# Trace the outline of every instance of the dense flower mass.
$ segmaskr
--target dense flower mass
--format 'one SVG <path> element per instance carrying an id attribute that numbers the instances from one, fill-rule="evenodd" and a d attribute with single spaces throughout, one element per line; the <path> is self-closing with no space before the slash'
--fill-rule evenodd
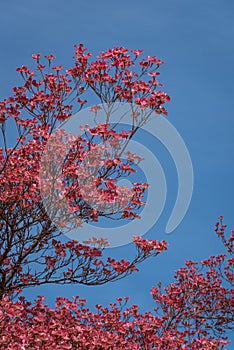
<path id="1" fill-rule="evenodd" d="M 28 302 L 22 296 L 14 303 L 5 295 L 0 302 L 0 341 L 1 349 L 80 349 L 86 350 L 125 349 L 136 349 L 140 350 L 157 349 L 161 350 L 170 349 L 208 349 L 222 349 L 229 343 L 225 332 L 233 330 L 234 320 L 233 314 L 234 306 L 233 273 L 233 231 L 229 238 L 225 238 L 224 226 L 221 226 L 223 240 L 228 254 L 211 257 L 199 264 L 192 261 L 187 261 L 185 266 L 176 272 L 174 282 L 162 290 L 160 283 L 150 291 L 156 303 L 154 312 L 140 313 L 138 305 L 126 306 L 129 298 L 117 298 L 115 302 L 106 307 L 99 304 L 95 305 L 94 312 L 86 306 L 86 300 L 74 297 L 72 301 L 65 298 L 57 298 L 55 307 L 51 309 L 44 302 L 45 298 L 41 296 L 32 304 Z M 116 270 L 129 267 L 110 258 L 109 262 Z M 149 241 L 147 246 L 159 248 L 157 242 Z M 144 245 L 142 239 L 136 237 L 135 240 L 138 245 Z M 61 255 L 61 247 L 57 246 L 58 252 Z M 94 255 L 98 255 L 98 251 L 93 251 Z M 94 238 L 92 243 L 97 243 Z"/>

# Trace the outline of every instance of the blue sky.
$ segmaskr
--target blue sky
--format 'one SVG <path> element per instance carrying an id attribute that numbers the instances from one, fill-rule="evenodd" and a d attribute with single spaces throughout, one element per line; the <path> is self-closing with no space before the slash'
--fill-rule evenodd
<path id="1" fill-rule="evenodd" d="M 99 303 L 105 304 L 111 302 L 118 296 L 130 296 L 130 302 L 139 304 L 144 312 L 155 306 L 149 293 L 151 287 L 160 280 L 165 284 L 170 283 L 176 269 L 182 266 L 186 259 L 200 260 L 222 251 L 222 247 L 212 230 L 219 214 L 224 216 L 229 229 L 234 228 L 233 211 L 234 188 L 233 183 L 234 122 L 233 118 L 234 100 L 233 96 L 234 30 L 234 1 L 200 0 L 195 1 L 181 0 L 170 0 L 162 1 L 152 0 L 138 1 L 81 1 L 73 0 L 65 1 L 57 0 L 23 1 L 12 0 L 11 2 L 1 2 L 0 27 L 0 99 L 10 95 L 11 88 L 19 83 L 18 76 L 14 69 L 24 64 L 31 65 L 31 53 L 55 54 L 57 58 L 56 63 L 68 67 L 72 63 L 73 45 L 82 42 L 94 55 L 114 45 L 135 49 L 144 49 L 146 54 L 155 55 L 166 62 L 161 71 L 161 81 L 172 100 L 168 106 L 169 120 L 177 129 L 185 141 L 193 163 L 195 178 L 195 185 L 192 201 L 188 212 L 181 224 L 171 235 L 165 235 L 165 229 L 176 195 L 176 173 L 172 163 L 162 146 L 150 142 L 149 146 L 162 162 L 168 183 L 168 197 L 164 211 L 156 225 L 149 232 L 146 237 L 152 239 L 166 239 L 170 245 L 168 252 L 161 255 L 142 264 L 138 273 L 121 281 L 98 287 L 62 286 L 45 287 L 26 291 L 27 296 L 33 298 L 39 294 L 45 294 L 50 305 L 57 295 L 70 297 L 75 294 L 88 299 L 90 306 Z M 129 245 L 108 251 L 117 257 L 128 257 L 135 253 Z"/>

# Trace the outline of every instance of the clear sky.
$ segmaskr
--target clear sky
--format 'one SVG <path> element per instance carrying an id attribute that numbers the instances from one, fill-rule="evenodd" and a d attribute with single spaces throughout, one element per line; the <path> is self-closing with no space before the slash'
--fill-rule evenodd
<path id="1" fill-rule="evenodd" d="M 0 6 L 0 99 L 9 96 L 12 87 L 20 83 L 15 69 L 23 64 L 31 65 L 31 53 L 55 54 L 57 58 L 56 63 L 68 67 L 72 63 L 73 44 L 82 42 L 94 54 L 113 46 L 122 46 L 132 49 L 144 49 L 146 54 L 155 55 L 167 63 L 162 67 L 160 80 L 164 85 L 164 89 L 172 98 L 168 106 L 169 120 L 176 128 L 184 139 L 192 159 L 195 177 L 195 185 L 192 201 L 187 214 L 178 228 L 170 235 L 165 235 L 165 227 L 176 197 L 177 183 L 174 165 L 162 147 L 156 143 L 147 144 L 162 162 L 168 184 L 168 196 L 165 208 L 158 222 L 145 237 L 152 239 L 166 239 L 170 245 L 167 252 L 142 264 L 138 273 L 121 281 L 98 287 L 62 286 L 44 287 L 25 291 L 29 298 L 44 294 L 51 306 L 55 296 L 70 296 L 77 295 L 88 300 L 89 307 L 97 303 L 105 304 L 111 302 L 118 296 L 130 296 L 130 302 L 139 304 L 143 311 L 152 309 L 155 305 L 150 295 L 150 288 L 160 280 L 165 284 L 170 283 L 176 269 L 182 266 L 186 259 L 199 260 L 223 251 L 220 243 L 213 232 L 214 225 L 219 215 L 223 215 L 229 229 L 234 228 L 233 207 L 234 189 L 233 182 L 234 122 L 233 118 L 234 102 L 233 88 L 234 40 L 234 4 L 232 0 L 219 1 L 215 0 L 167 0 L 163 1 L 151 0 L 110 1 L 104 0 L 97 1 L 61 0 L 20 1 L 14 0 L 6 2 L 2 0 Z M 107 252 L 118 257 L 129 257 L 134 254 L 133 246 L 127 245 Z"/>

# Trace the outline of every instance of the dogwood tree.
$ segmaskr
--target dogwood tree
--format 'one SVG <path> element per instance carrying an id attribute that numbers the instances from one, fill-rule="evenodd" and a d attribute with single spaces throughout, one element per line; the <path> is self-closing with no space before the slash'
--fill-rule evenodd
<path id="1" fill-rule="evenodd" d="M 54 55 L 49 55 L 42 58 L 40 54 L 33 54 L 34 70 L 24 66 L 16 69 L 24 80 L 22 86 L 13 88 L 13 95 L 0 102 L 0 125 L 2 133 L 0 155 L 0 349 L 201 349 L 223 349 L 228 342 L 226 332 L 233 329 L 233 249 L 234 231 L 227 237 L 221 216 L 216 226 L 216 232 L 226 248 L 226 254 L 211 257 L 199 263 L 187 261 L 185 266 L 177 271 L 174 282 L 163 289 L 160 283 L 150 291 L 156 303 L 154 311 L 141 314 L 137 305 L 126 306 L 127 298 L 117 298 L 116 302 L 106 307 L 97 304 L 95 313 L 86 307 L 86 301 L 76 297 L 73 301 L 59 297 L 53 310 L 43 302 L 44 297 L 40 297 L 32 304 L 19 294 L 24 288 L 51 283 L 63 284 L 70 283 L 97 285 L 120 279 L 137 270 L 137 265 L 149 257 L 156 256 L 167 249 L 166 241 L 147 240 L 133 234 L 133 242 L 136 248 L 136 255 L 131 261 L 117 260 L 112 257 L 103 260 L 102 251 L 109 243 L 104 239 L 64 240 L 60 227 L 79 227 L 83 223 L 96 222 L 101 217 L 115 220 L 139 218 L 139 210 L 144 204 L 144 194 L 148 184 L 132 182 L 131 190 L 116 185 L 117 180 L 127 176 L 136 171 L 136 165 L 142 160 L 138 155 L 128 152 L 125 158 L 121 157 L 128 143 L 140 127 L 154 114 L 167 114 L 164 104 L 169 101 L 169 96 L 159 89 L 162 85 L 157 81 L 158 70 L 163 63 L 159 58 L 147 56 L 142 59 L 143 51 L 116 47 L 103 52 L 93 60 L 82 44 L 75 47 L 74 66 L 64 71 L 63 66 L 53 65 Z M 96 103 L 90 110 L 94 117 L 102 104 L 106 109 L 106 120 L 92 128 L 85 124 L 82 128 L 83 135 L 71 137 L 60 126 L 75 113 L 80 111 L 88 102 L 88 98 L 95 99 Z M 132 124 L 129 129 L 121 129 L 111 123 L 110 117 L 113 106 L 118 102 L 127 102 L 131 108 Z M 63 160 L 61 170 L 58 166 L 60 156 Z M 50 213 L 46 206 L 49 201 Z"/>

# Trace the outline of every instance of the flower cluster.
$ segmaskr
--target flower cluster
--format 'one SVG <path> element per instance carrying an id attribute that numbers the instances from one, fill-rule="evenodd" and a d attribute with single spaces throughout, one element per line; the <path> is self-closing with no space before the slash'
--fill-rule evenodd
<path id="1" fill-rule="evenodd" d="M 136 172 L 136 165 L 142 159 L 136 155 L 127 153 L 127 158 L 123 160 L 121 156 L 132 136 L 153 111 L 166 114 L 163 106 L 169 99 L 166 93 L 155 90 L 162 86 L 157 80 L 159 67 L 164 63 L 156 57 L 143 56 L 143 51 L 116 47 L 107 50 L 92 60 L 91 55 L 82 44 L 75 46 L 74 65 L 66 70 L 59 64 L 54 64 L 55 56 L 50 54 L 43 57 L 40 53 L 32 54 L 35 70 L 23 65 L 16 70 L 23 79 L 23 85 L 14 87 L 12 96 L 0 102 L 0 130 L 3 142 L 0 149 L 0 226 L 1 230 L 0 243 L 0 295 L 7 293 L 18 293 L 23 287 L 53 282 L 60 283 L 82 283 L 89 284 L 102 283 L 119 278 L 135 270 L 135 265 L 150 256 L 157 255 L 159 250 L 137 245 L 137 255 L 132 263 L 119 262 L 112 260 L 106 263 L 98 261 L 91 267 L 94 261 L 99 255 L 98 244 L 95 249 L 73 243 L 69 245 L 53 244 L 61 234 L 60 228 L 80 227 L 83 222 L 98 221 L 99 217 L 119 219 L 130 219 L 139 218 L 139 210 L 144 204 L 144 193 L 147 189 L 147 184 L 132 182 L 132 189 L 117 185 L 117 181 Z M 91 117 L 96 116 L 104 102 L 108 105 L 106 123 L 99 123 L 95 127 L 83 126 L 83 135 L 71 139 L 60 126 L 74 113 L 81 110 L 86 103 L 91 92 L 99 102 L 90 110 Z M 111 109 L 115 101 L 129 102 L 129 106 L 137 105 L 132 109 L 132 128 L 119 131 L 111 122 Z M 14 144 L 9 145 L 7 136 L 13 129 L 17 136 Z M 82 267 L 88 266 L 87 261 L 91 263 L 89 273 Z M 147 106 L 150 112 L 141 113 Z"/>

